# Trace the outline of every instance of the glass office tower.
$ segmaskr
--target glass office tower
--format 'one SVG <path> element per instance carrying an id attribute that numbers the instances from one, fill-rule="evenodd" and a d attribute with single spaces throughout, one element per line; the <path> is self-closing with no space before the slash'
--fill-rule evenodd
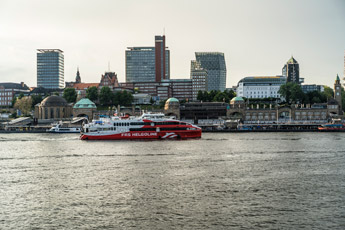
<path id="1" fill-rule="evenodd" d="M 63 51 L 56 49 L 37 49 L 38 53 L 37 54 L 37 87 L 41 87 L 53 89 L 62 89 L 65 87 L 64 76 L 64 58 Z"/>
<path id="2" fill-rule="evenodd" d="M 200 65 L 201 68 L 207 71 L 207 91 L 213 90 L 217 90 L 224 91 L 226 87 L 226 66 L 225 62 L 224 53 L 216 52 L 197 52 L 195 53 L 196 57 L 196 60 Z"/>
<path id="3" fill-rule="evenodd" d="M 159 82 L 163 80 L 170 79 L 170 52 L 165 45 L 165 36 L 155 36 L 155 47 L 128 47 L 125 53 L 126 57 L 126 82 Z"/>

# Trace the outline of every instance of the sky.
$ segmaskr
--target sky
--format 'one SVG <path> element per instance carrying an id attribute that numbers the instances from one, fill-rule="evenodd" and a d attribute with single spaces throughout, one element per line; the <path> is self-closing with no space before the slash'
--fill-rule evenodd
<path id="1" fill-rule="evenodd" d="M 195 0 L 68 0 L 0 0 L 0 82 L 24 82 L 31 87 L 36 86 L 37 49 L 60 49 L 64 51 L 65 63 L 65 81 L 74 81 L 79 66 L 82 82 L 99 82 L 110 62 L 110 70 L 117 73 L 120 82 L 125 82 L 125 51 L 127 47 L 138 46 L 154 46 L 154 35 L 166 34 L 166 44 L 170 50 L 171 78 L 190 78 L 190 61 L 195 59 L 195 52 L 224 52 L 227 70 L 227 87 L 237 86 L 238 81 L 247 76 L 271 76 L 280 75 L 282 67 L 292 55 L 300 63 L 300 77 L 305 77 L 305 84 L 319 84 L 333 86 L 337 73 L 342 78 L 344 74 L 345 28 L 345 0 Z"/>

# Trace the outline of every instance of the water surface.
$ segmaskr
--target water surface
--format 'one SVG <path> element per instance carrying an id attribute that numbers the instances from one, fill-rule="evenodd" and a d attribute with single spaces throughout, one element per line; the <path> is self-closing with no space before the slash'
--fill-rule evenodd
<path id="1" fill-rule="evenodd" d="M 77 134 L 0 134 L 0 229 L 261 229 L 345 229 L 345 133 L 204 133 L 202 139 L 196 140 L 168 141 L 80 141 Z"/>

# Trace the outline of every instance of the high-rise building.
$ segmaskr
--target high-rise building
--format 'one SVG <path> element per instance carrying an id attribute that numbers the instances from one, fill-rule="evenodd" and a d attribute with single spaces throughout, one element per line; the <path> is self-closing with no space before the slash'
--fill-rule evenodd
<path id="1" fill-rule="evenodd" d="M 197 99 L 197 95 L 199 91 L 206 91 L 207 89 L 207 70 L 203 70 L 205 69 L 201 68 L 200 63 L 194 60 L 192 60 L 191 63 L 191 68 L 190 77 L 192 81 L 192 93 L 193 101 L 196 101 Z"/>
<path id="2" fill-rule="evenodd" d="M 282 70 L 282 75 L 287 77 L 287 82 L 293 82 L 299 84 L 300 84 L 299 63 L 298 65 L 298 63 L 292 56 L 284 66 Z"/>
<path id="3" fill-rule="evenodd" d="M 217 90 L 224 91 L 226 87 L 226 66 L 225 62 L 224 53 L 216 52 L 197 52 L 195 53 L 196 57 L 196 60 L 199 64 L 202 69 L 207 71 L 207 91 L 213 90 Z"/>
<path id="4" fill-rule="evenodd" d="M 170 79 L 170 52 L 165 45 L 165 35 L 161 36 L 155 36 L 155 47 L 128 47 L 126 51 L 126 82 L 161 82 L 159 81 Z"/>
<path id="5" fill-rule="evenodd" d="M 64 58 L 63 51 L 59 49 L 37 49 L 38 53 L 37 54 L 37 87 L 41 87 L 53 89 L 61 89 L 65 87 L 64 78 Z"/>

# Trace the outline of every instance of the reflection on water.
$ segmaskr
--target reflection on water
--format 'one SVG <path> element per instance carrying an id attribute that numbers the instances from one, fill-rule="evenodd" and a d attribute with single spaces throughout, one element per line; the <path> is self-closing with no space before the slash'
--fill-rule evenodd
<path id="1" fill-rule="evenodd" d="M 343 133 L 239 133 L 235 134 L 205 133 L 201 140 L 163 141 L 79 141 L 78 135 L 70 134 L 63 135 L 45 134 L 0 134 L 0 229 L 180 229 L 301 229 L 343 229 L 345 225 L 345 146 Z"/>

